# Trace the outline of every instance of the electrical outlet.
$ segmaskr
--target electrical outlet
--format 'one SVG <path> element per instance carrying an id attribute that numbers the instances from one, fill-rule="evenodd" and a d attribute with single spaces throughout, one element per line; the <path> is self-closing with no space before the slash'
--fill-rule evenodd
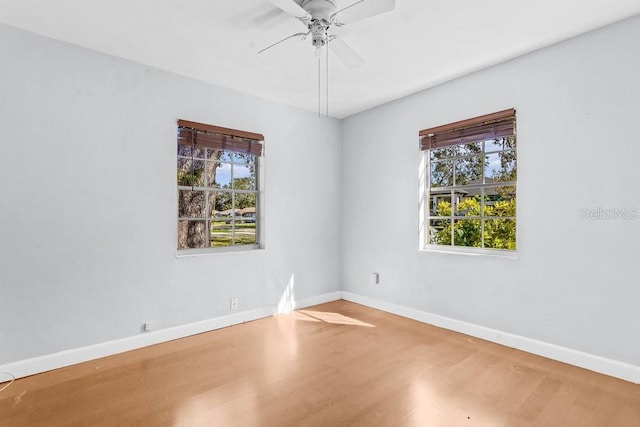
<path id="1" fill-rule="evenodd" d="M 143 324 L 143 328 L 144 332 L 149 332 L 153 330 L 154 330 L 154 326 L 155 326 L 153 322 L 149 321 Z"/>
<path id="2" fill-rule="evenodd" d="M 239 305 L 239 298 L 237 297 L 235 297 L 230 299 L 230 310 L 233 311 L 238 309 Z"/>

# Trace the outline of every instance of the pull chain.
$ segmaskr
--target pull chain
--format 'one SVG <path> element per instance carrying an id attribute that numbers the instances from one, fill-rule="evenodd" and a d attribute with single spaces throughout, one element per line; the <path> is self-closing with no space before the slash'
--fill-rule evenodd
<path id="1" fill-rule="evenodd" d="M 318 118 L 322 117 L 321 116 L 321 59 L 322 58 L 318 57 Z"/>
<path id="2" fill-rule="evenodd" d="M 328 118 L 329 114 L 329 40 L 327 40 L 326 49 L 325 56 L 326 54 L 326 115 Z"/>

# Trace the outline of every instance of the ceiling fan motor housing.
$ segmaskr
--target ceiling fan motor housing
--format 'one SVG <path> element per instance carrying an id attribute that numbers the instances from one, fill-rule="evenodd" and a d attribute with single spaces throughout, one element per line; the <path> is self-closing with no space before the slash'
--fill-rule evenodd
<path id="1" fill-rule="evenodd" d="M 334 0 L 303 0 L 301 6 L 306 11 L 311 15 L 311 20 L 309 24 L 309 29 L 311 33 L 312 41 L 312 45 L 317 48 L 320 48 L 325 46 L 328 40 L 328 36 L 327 32 L 330 26 L 331 17 L 335 14 L 337 8 Z"/>
<path id="2" fill-rule="evenodd" d="M 301 7 L 310 14 L 313 20 L 323 20 L 330 23 L 331 16 L 336 12 L 337 8 L 334 0 L 302 0 Z"/>
<path id="3" fill-rule="evenodd" d="M 329 23 L 327 21 L 316 19 L 311 21 L 310 28 L 312 39 L 312 45 L 317 48 L 325 47 L 328 37 L 327 31 L 329 27 Z"/>

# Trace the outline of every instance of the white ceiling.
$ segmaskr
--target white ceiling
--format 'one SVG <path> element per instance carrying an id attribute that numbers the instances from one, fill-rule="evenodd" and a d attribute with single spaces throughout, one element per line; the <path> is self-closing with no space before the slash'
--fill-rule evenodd
<path id="1" fill-rule="evenodd" d="M 303 24 L 278 9 L 266 0 L 0 0 L 0 22 L 40 34 L 264 98 L 314 111 L 318 110 L 318 65 L 310 41 L 290 40 L 258 56 L 257 51 L 291 34 L 305 30 Z M 329 55 L 329 112 L 331 116 L 342 118 L 536 49 L 639 13 L 640 0 L 541 0 L 531 1 L 507 0 L 397 0 L 393 11 L 336 29 L 340 37 L 366 60 L 360 68 L 350 69 Z M 339 8 L 351 4 L 355 0 L 335 0 Z"/>

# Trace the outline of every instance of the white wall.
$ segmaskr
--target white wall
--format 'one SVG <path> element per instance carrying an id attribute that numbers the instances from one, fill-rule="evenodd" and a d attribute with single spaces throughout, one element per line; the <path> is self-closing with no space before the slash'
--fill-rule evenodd
<path id="1" fill-rule="evenodd" d="M 0 342 L 0 364 L 138 335 L 143 322 L 153 320 L 159 330 L 229 314 L 229 297 L 239 296 L 241 310 L 275 306 L 293 277 L 295 299 L 311 297 L 339 289 L 339 236 L 337 208 L 340 203 L 340 122 L 238 93 L 0 25 Z M 176 122 L 179 118 L 262 133 L 266 136 L 265 177 L 265 218 L 266 250 L 176 259 Z"/>
<path id="2" fill-rule="evenodd" d="M 637 126 L 640 109 L 640 16 L 622 22 L 456 80 L 378 108 L 348 118 L 343 121 L 343 288 L 348 292 L 635 365 L 640 367 L 640 310 L 640 220 L 581 220 L 580 208 L 640 208 L 640 148 Z M 418 130 L 512 107 L 517 108 L 518 132 L 518 261 L 418 251 Z M 369 273 L 380 272 L 381 285 L 369 285 Z"/>

